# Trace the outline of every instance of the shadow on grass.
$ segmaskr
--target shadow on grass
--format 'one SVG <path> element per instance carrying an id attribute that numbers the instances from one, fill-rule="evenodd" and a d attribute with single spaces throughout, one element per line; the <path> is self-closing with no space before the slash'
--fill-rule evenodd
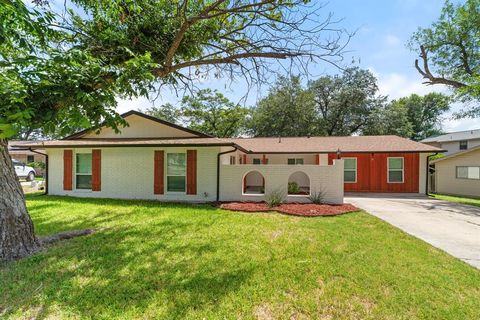
<path id="1" fill-rule="evenodd" d="M 55 207 L 57 200 L 66 201 L 64 197 L 35 198 L 35 203 L 30 208 L 36 225 L 42 225 L 44 229 L 61 231 L 71 229 L 88 227 L 92 228 L 111 225 L 108 229 L 95 234 L 58 243 L 29 258 L 0 267 L 0 278 L 5 284 L 0 290 L 0 317 L 28 312 L 36 319 L 48 317 L 54 309 L 68 310 L 74 315 L 87 318 L 128 317 L 129 312 L 138 316 L 138 311 L 152 312 L 151 316 L 163 318 L 183 318 L 193 310 L 215 309 L 225 296 L 235 291 L 250 278 L 257 266 L 251 264 L 223 269 L 225 262 L 217 260 L 227 255 L 226 247 L 203 235 L 215 221 L 215 215 L 201 214 L 217 210 L 209 205 L 193 206 L 199 210 L 192 214 L 187 211 L 161 213 L 149 211 L 148 207 L 171 209 L 193 208 L 186 204 L 170 204 L 146 201 L 126 201 L 91 199 L 68 199 L 68 204 L 74 203 L 99 205 L 110 204 L 120 205 L 125 212 L 118 213 L 100 208 L 93 214 L 82 216 L 79 222 L 63 221 L 47 215 L 35 218 L 36 210 L 48 210 Z M 180 217 L 185 212 L 186 218 Z"/>

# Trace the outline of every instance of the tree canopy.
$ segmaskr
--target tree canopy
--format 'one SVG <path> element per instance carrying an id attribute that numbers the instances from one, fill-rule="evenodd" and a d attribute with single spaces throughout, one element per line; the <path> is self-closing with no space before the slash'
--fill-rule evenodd
<path id="1" fill-rule="evenodd" d="M 373 74 L 369 71 L 354 67 L 346 69 L 342 74 L 336 75 L 327 75 L 309 83 L 308 87 L 313 93 L 315 105 L 315 109 L 317 113 L 317 134 L 330 136 L 349 135 L 361 132 L 362 128 L 367 124 L 371 116 L 381 108 L 385 101 L 385 97 L 380 96 L 378 92 L 377 80 Z"/>
<path id="2" fill-rule="evenodd" d="M 418 52 L 420 59 L 415 61 L 415 67 L 425 80 L 426 84 L 431 85 L 442 84 L 451 87 L 459 98 L 466 102 L 470 102 L 470 106 L 462 112 L 457 114 L 458 117 L 470 116 L 471 117 L 480 116 L 480 0 L 467 0 L 463 3 L 457 5 L 447 0 L 443 8 L 439 19 L 428 28 L 420 28 L 411 38 L 409 45 L 411 49 Z"/>
<path id="3" fill-rule="evenodd" d="M 325 135 L 329 136 L 348 135 L 361 133 L 363 128 L 368 124 L 372 116 L 382 108 L 385 102 L 385 97 L 379 96 L 376 78 L 367 70 L 356 68 L 346 68 L 342 74 L 323 76 L 316 80 L 309 82 L 306 88 L 302 87 L 301 80 L 298 76 L 290 78 L 280 77 L 270 90 L 268 95 L 260 101 L 253 110 L 252 117 L 250 124 L 251 133 L 256 136 L 292 136 Z"/>
<path id="4" fill-rule="evenodd" d="M 304 89 L 301 84 L 299 75 L 290 77 L 279 77 L 273 86 L 270 88 L 267 96 L 259 101 L 257 105 L 252 110 L 252 115 L 248 125 L 251 134 L 255 136 L 306 136 L 315 133 L 315 113 L 312 94 Z"/>
<path id="5" fill-rule="evenodd" d="M 182 101 L 181 115 L 184 121 L 189 128 L 218 137 L 238 137 L 245 132 L 245 125 L 246 117 L 249 112 L 248 109 L 232 102 L 220 92 L 207 89 L 198 91 L 195 95 L 184 97 Z"/>
<path id="6" fill-rule="evenodd" d="M 159 106 L 154 106 L 146 109 L 144 112 L 150 115 L 163 120 L 173 123 L 178 124 L 181 119 L 181 114 L 182 116 L 181 110 L 170 103 L 166 103 Z"/>
<path id="7" fill-rule="evenodd" d="M 419 141 L 428 137 L 440 134 L 442 133 L 441 124 L 442 117 L 446 112 L 450 110 L 450 98 L 444 94 L 438 93 L 431 93 L 421 96 L 414 94 L 391 102 L 378 112 L 374 114 L 369 123 L 363 130 L 363 134 L 375 135 L 384 134 L 392 134 L 408 138 Z"/>

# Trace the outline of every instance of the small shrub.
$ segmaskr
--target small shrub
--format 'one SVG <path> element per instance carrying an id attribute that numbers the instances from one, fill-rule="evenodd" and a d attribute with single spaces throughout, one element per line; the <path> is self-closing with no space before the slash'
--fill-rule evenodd
<path id="1" fill-rule="evenodd" d="M 323 191 L 317 191 L 310 194 L 309 199 L 312 203 L 317 204 L 323 204 L 325 199 L 325 195 Z"/>
<path id="2" fill-rule="evenodd" d="M 29 166 L 35 168 L 45 169 L 46 168 L 46 164 L 43 162 L 31 162 L 27 164 Z"/>
<path id="3" fill-rule="evenodd" d="M 288 193 L 291 194 L 295 194 L 300 192 L 300 189 L 297 182 L 288 182 Z"/>
<path id="4" fill-rule="evenodd" d="M 279 190 L 275 190 L 266 195 L 265 200 L 265 201 L 269 207 L 274 207 L 278 206 L 283 203 L 285 199 L 285 195 Z"/>

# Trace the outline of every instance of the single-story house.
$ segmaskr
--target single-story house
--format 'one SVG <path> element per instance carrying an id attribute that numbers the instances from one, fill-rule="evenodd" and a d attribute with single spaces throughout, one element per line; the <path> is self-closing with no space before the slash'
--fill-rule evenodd
<path id="1" fill-rule="evenodd" d="M 309 195 L 320 192 L 327 203 L 342 203 L 344 191 L 424 193 L 426 189 L 428 155 L 441 151 L 441 149 L 395 136 L 304 137 L 237 138 L 231 139 L 214 137 L 134 111 L 130 111 L 122 115 L 129 125 L 117 134 L 111 128 L 103 127 L 99 130 L 85 130 L 64 139 L 27 144 L 30 149 L 44 148 L 48 155 L 48 193 L 54 195 L 113 198 L 152 199 L 167 201 L 261 201 L 272 192 L 277 191 L 285 194 L 287 201 L 308 201 Z"/>
<path id="2" fill-rule="evenodd" d="M 442 194 L 445 194 L 476 197 L 480 198 L 480 145 L 463 151 L 456 152 L 431 162 L 435 167 L 435 192 Z"/>
<path id="3" fill-rule="evenodd" d="M 21 145 L 27 143 L 31 143 L 31 141 L 17 140 L 13 140 L 8 142 L 8 151 L 11 157 L 16 160 L 28 165 L 34 162 L 39 163 L 46 163 L 45 150 L 41 149 L 34 150 L 30 150 L 22 148 L 14 148 L 13 145 Z M 37 167 L 33 169 L 35 169 L 37 177 L 44 174 L 44 169 Z"/>

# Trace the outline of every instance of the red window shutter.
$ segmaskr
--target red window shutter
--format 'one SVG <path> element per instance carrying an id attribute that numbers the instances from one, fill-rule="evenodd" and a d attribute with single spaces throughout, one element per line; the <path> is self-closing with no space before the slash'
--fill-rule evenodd
<path id="1" fill-rule="evenodd" d="M 187 190 L 186 194 L 193 195 L 197 194 L 197 150 L 187 150 Z"/>
<path id="2" fill-rule="evenodd" d="M 318 154 L 316 154 L 316 165 L 319 165 L 320 163 L 320 155 Z"/>
<path id="3" fill-rule="evenodd" d="M 247 164 L 247 159 L 246 154 L 243 154 L 243 164 Z"/>
<path id="4" fill-rule="evenodd" d="M 64 170 L 63 189 L 66 190 L 72 190 L 73 181 L 72 177 L 73 171 L 73 154 L 72 150 L 64 150 Z"/>
<path id="5" fill-rule="evenodd" d="M 101 191 L 101 150 L 99 149 L 96 149 L 92 150 L 92 191 Z"/>
<path id="6" fill-rule="evenodd" d="M 263 154 L 262 159 L 262 164 L 265 164 L 263 165 L 267 164 L 267 158 L 265 154 Z"/>
<path id="7" fill-rule="evenodd" d="M 154 194 L 164 194 L 164 151 L 162 150 L 158 150 L 154 152 Z"/>

